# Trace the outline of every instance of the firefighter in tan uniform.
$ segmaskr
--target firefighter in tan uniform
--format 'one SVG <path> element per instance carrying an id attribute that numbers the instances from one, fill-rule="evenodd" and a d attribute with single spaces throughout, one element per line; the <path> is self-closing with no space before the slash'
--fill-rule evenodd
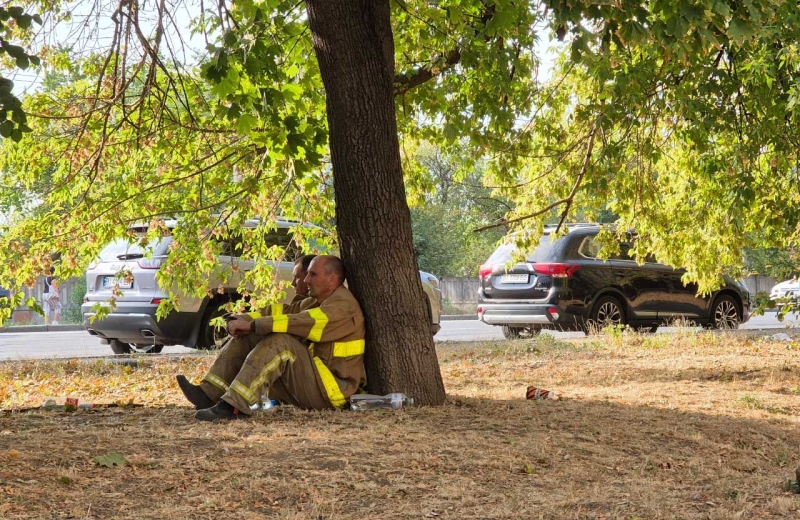
<path id="1" fill-rule="evenodd" d="M 234 418 L 251 414 L 251 406 L 259 402 L 261 395 L 268 393 L 271 398 L 306 409 L 335 409 L 341 407 L 365 378 L 363 362 L 365 329 L 363 315 L 357 301 L 344 286 L 344 269 L 341 260 L 332 256 L 319 256 L 312 260 L 304 281 L 308 285 L 310 298 L 286 306 L 272 305 L 270 315 L 253 319 L 242 316 L 228 323 L 228 332 L 234 339 L 229 341 L 200 385 L 180 384 L 187 398 L 199 409 L 195 418 L 209 421 Z"/>
<path id="2" fill-rule="evenodd" d="M 297 312 L 298 308 L 295 304 L 309 297 L 309 290 L 305 280 L 311 262 L 316 255 L 310 254 L 303 256 L 295 261 L 292 273 L 291 285 L 295 290 L 295 295 L 289 304 L 275 304 L 260 311 L 260 315 L 271 315 L 274 308 L 277 314 L 284 314 Z M 208 408 L 215 404 L 218 398 L 213 401 L 201 390 L 200 386 L 191 384 L 185 376 L 177 374 L 177 382 L 184 395 L 199 409 Z M 249 351 L 234 351 L 234 349 L 223 349 L 220 353 L 217 363 L 224 366 L 230 364 L 235 374 L 240 369 Z M 245 315 L 242 319 L 253 319 L 249 315 Z"/>

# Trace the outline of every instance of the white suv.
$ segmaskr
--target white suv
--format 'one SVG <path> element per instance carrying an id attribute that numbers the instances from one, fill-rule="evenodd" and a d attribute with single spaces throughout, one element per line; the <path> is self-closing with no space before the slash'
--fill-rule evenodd
<path id="1" fill-rule="evenodd" d="M 236 251 L 226 250 L 218 258 L 218 265 L 229 265 L 235 262 L 240 269 L 224 283 L 224 290 L 212 298 L 181 295 L 180 311 L 173 311 L 161 320 L 156 320 L 156 311 L 161 300 L 168 298 L 168 293 L 161 288 L 156 279 L 156 273 L 168 254 L 173 239 L 168 235 L 147 249 L 152 249 L 151 259 L 146 258 L 146 251 L 122 238 L 109 243 L 100 253 L 99 258 L 86 271 L 87 291 L 82 308 L 83 323 L 89 333 L 99 337 L 103 343 L 108 343 L 115 354 L 138 352 L 158 353 L 167 345 L 180 345 L 203 349 L 216 348 L 220 343 L 219 333 L 208 322 L 225 313 L 219 307 L 229 301 L 241 298 L 236 290 L 243 273 L 253 268 L 253 261 L 237 258 Z M 299 223 L 279 218 L 276 227 L 266 238 L 268 245 L 280 246 L 286 250 L 286 261 L 272 262 L 277 279 L 288 282 L 291 278 L 293 260 L 302 255 L 294 245 L 291 229 Z M 442 300 L 438 279 L 429 273 L 420 272 L 421 279 L 431 320 L 431 333 L 436 334 L 440 327 Z M 91 319 L 96 315 L 94 305 L 107 303 L 117 293 L 115 309 L 102 319 Z M 289 302 L 294 296 L 294 289 L 288 286 L 284 301 Z M 217 287 L 220 280 L 209 280 L 208 287 Z M 257 227 L 258 221 L 248 221 L 245 227 Z M 171 228 L 176 225 L 176 221 L 166 221 L 166 227 Z M 133 227 L 137 232 L 144 233 L 147 227 Z M 125 279 L 118 278 L 121 272 L 131 273 Z"/>

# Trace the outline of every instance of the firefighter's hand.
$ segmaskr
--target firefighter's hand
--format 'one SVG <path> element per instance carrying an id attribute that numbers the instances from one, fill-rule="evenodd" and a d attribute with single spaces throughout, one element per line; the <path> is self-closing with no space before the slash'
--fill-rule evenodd
<path id="1" fill-rule="evenodd" d="M 237 318 L 228 322 L 228 333 L 235 338 L 238 339 L 248 335 L 252 332 L 251 325 L 252 327 L 252 321 L 248 320 L 240 319 Z"/>

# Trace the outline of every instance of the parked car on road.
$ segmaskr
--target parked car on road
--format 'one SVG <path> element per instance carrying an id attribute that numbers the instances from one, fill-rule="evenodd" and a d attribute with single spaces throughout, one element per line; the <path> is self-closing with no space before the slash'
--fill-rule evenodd
<path id="1" fill-rule="evenodd" d="M 84 325 L 89 333 L 107 343 L 115 354 L 138 352 L 158 353 L 167 345 L 182 345 L 194 348 L 209 349 L 218 347 L 226 334 L 208 323 L 226 312 L 219 307 L 227 302 L 241 297 L 236 291 L 243 273 L 255 267 L 253 262 L 238 257 L 239 249 L 226 244 L 225 250 L 217 259 L 219 266 L 235 264 L 240 268 L 223 284 L 223 292 L 211 298 L 181 295 L 181 311 L 173 311 L 161 320 L 156 320 L 156 311 L 162 299 L 166 299 L 169 293 L 157 284 L 156 274 L 169 253 L 172 237 L 166 236 L 151 247 L 153 253 L 148 260 L 148 252 L 126 239 L 112 241 L 100 252 L 99 257 L 86 271 L 87 293 L 81 308 Z M 283 247 L 287 252 L 284 261 L 272 262 L 278 280 L 289 281 L 295 259 L 303 254 L 294 246 L 291 230 L 298 222 L 279 219 L 276 228 L 266 238 L 268 245 Z M 432 334 L 439 332 L 442 304 L 442 298 L 438 279 L 431 274 L 419 272 L 430 317 Z M 106 305 L 116 290 L 122 294 L 116 298 L 116 307 L 103 319 L 92 319 L 96 314 L 94 305 Z M 288 286 L 284 302 L 289 302 L 294 296 L 294 289 Z M 220 278 L 208 280 L 208 287 L 217 287 L 222 283 Z M 247 221 L 246 227 L 257 227 L 258 221 Z M 133 227 L 139 233 L 146 232 L 147 226 Z M 167 221 L 166 226 L 170 229 L 176 225 L 176 221 Z M 121 272 L 130 272 L 129 276 L 120 279 Z"/>
<path id="2" fill-rule="evenodd" d="M 655 331 L 658 326 L 682 318 L 705 326 L 717 328 L 735 328 L 749 319 L 750 297 L 745 285 L 726 277 L 724 286 L 709 295 L 699 297 L 697 284 L 684 285 L 681 278 L 685 271 L 657 263 L 652 257 L 640 266 L 629 254 L 633 245 L 631 241 L 620 242 L 620 253 L 605 261 L 598 258 L 599 246 L 595 240 L 600 228 L 596 225 L 570 225 L 567 235 L 552 239 L 550 235 L 554 228 L 547 227 L 538 245 L 527 254 L 524 262 L 508 266 L 514 247 L 513 243 L 500 245 L 479 270 L 480 279 L 478 315 L 483 322 L 503 327 L 503 334 L 509 338 L 538 333 L 541 329 L 586 330 L 593 324 L 629 325 L 640 330 Z"/>
<path id="3" fill-rule="evenodd" d="M 779 311 L 785 304 L 793 304 L 796 306 L 800 300 L 800 278 L 786 280 L 775 285 L 770 292 L 770 300 L 774 301 Z"/>

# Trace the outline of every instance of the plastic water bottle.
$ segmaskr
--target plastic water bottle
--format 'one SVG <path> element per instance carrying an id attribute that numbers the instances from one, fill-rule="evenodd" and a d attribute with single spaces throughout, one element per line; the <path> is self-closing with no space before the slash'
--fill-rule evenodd
<path id="1" fill-rule="evenodd" d="M 354 411 L 364 411 L 378 409 L 391 409 L 396 410 L 408 406 L 412 406 L 414 402 L 413 398 L 408 397 L 402 393 L 393 393 L 382 396 L 367 394 L 355 394 L 350 397 L 350 409 Z"/>
<path id="2" fill-rule="evenodd" d="M 262 395 L 261 400 L 257 403 L 251 406 L 251 410 L 256 411 L 275 411 L 277 406 L 280 404 L 275 400 L 270 399 L 267 395 Z"/>

